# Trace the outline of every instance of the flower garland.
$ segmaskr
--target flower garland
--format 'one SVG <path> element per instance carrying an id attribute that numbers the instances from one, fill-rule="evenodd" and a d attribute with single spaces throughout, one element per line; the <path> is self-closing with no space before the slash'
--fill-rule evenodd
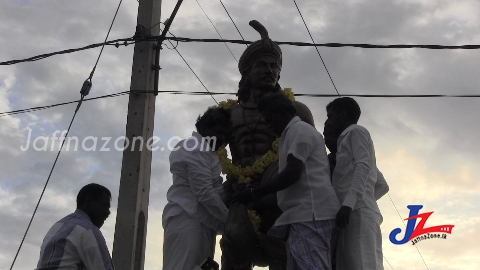
<path id="1" fill-rule="evenodd" d="M 252 166 L 241 167 L 233 164 L 231 159 L 229 159 L 225 146 L 222 146 L 217 152 L 223 173 L 229 176 L 232 176 L 238 179 L 238 183 L 242 183 L 247 185 L 251 182 L 253 177 L 261 174 L 272 164 L 278 160 L 278 147 L 279 139 L 277 138 L 272 144 L 272 148 L 260 158 L 256 160 Z M 257 233 L 259 229 L 261 221 L 259 215 L 253 210 L 248 210 L 248 214 Z M 234 99 L 227 99 L 227 101 L 223 101 L 219 103 L 219 107 L 227 110 L 238 103 L 238 100 Z M 295 101 L 294 93 L 291 88 L 284 88 L 283 92 L 291 101 Z"/>
<path id="2" fill-rule="evenodd" d="M 223 173 L 234 177 L 238 179 L 238 183 L 248 184 L 252 181 L 252 177 L 263 173 L 265 169 L 278 160 L 278 137 L 272 144 L 272 148 L 260 158 L 256 160 L 252 166 L 241 167 L 233 164 L 231 159 L 228 158 L 227 151 L 225 147 L 221 147 L 217 152 L 221 164 L 223 169 Z M 237 100 L 229 99 L 226 101 L 221 101 L 218 106 L 226 110 L 237 104 L 238 102 Z M 294 94 L 291 88 L 285 88 L 283 92 L 290 100 L 294 101 L 295 99 Z"/>

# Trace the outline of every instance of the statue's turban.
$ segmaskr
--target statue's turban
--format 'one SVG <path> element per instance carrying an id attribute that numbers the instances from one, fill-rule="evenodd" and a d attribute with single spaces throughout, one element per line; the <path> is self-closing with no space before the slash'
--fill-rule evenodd
<path id="1" fill-rule="evenodd" d="M 261 34 L 261 39 L 254 42 L 248 46 L 241 56 L 238 66 L 239 70 L 242 75 L 248 70 L 249 70 L 254 61 L 261 56 L 268 55 L 273 56 L 277 61 L 280 68 L 282 65 L 282 53 L 280 47 L 274 42 L 269 38 L 268 33 L 265 27 L 256 20 L 252 20 L 248 24 Z"/>

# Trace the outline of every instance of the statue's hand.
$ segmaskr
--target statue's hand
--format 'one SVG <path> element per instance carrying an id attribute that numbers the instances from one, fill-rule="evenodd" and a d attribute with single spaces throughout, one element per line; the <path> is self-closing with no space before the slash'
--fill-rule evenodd
<path id="1" fill-rule="evenodd" d="M 251 189 L 253 189 L 249 187 L 248 187 L 240 191 L 233 195 L 233 198 L 232 203 L 234 202 L 238 202 L 242 204 L 246 204 L 249 202 L 254 200 Z"/>
<path id="2" fill-rule="evenodd" d="M 231 203 L 232 203 L 233 195 L 235 192 L 235 191 L 232 186 L 232 182 L 235 182 L 227 177 L 227 182 L 226 180 L 223 184 L 224 194 L 223 201 L 228 208 L 229 208 Z"/>
<path id="3" fill-rule="evenodd" d="M 225 194 L 223 198 L 223 201 L 227 208 L 230 208 L 231 202 L 232 204 L 233 196 L 232 194 Z"/>
<path id="4" fill-rule="evenodd" d="M 262 197 L 257 200 L 253 201 L 252 204 L 251 209 L 260 210 L 277 206 L 277 202 L 276 193 L 271 193 L 273 194 L 269 194 Z"/>

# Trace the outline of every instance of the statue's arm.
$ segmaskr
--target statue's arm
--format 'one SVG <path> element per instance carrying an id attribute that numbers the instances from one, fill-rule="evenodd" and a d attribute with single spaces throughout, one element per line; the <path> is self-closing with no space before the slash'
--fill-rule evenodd
<path id="1" fill-rule="evenodd" d="M 229 207 L 234 195 L 235 191 L 233 188 L 233 184 L 237 182 L 237 178 L 230 176 L 227 175 L 226 180 L 223 184 L 224 192 L 224 202 L 227 207 Z M 230 135 L 228 139 L 229 143 L 228 145 L 232 156 L 232 161 L 235 165 L 236 158 L 238 158 L 238 150 L 235 143 L 233 143 L 232 133 L 230 133 Z"/>
<path id="2" fill-rule="evenodd" d="M 236 179 L 233 179 L 231 176 L 230 178 L 227 174 L 227 178 L 226 181 L 222 184 L 223 186 L 224 194 L 223 201 L 227 207 L 228 208 L 229 208 L 234 195 L 235 191 L 233 188 L 233 183 L 236 182 Z"/>
<path id="3" fill-rule="evenodd" d="M 305 122 L 315 127 L 313 116 L 309 108 L 304 104 L 300 102 L 296 101 L 295 100 L 294 104 L 296 108 L 297 112 L 297 116 L 298 116 Z"/>
<path id="4" fill-rule="evenodd" d="M 261 210 L 277 206 L 278 205 L 277 201 L 277 197 L 276 193 L 272 193 L 268 194 L 253 202 L 253 208 L 257 210 Z"/>

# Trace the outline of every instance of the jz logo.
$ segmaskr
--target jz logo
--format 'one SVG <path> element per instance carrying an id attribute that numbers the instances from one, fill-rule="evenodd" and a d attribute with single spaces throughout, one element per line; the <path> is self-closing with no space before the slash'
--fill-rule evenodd
<path id="1" fill-rule="evenodd" d="M 404 238 L 398 241 L 395 237 L 401 232 L 401 228 L 397 228 L 392 231 L 389 236 L 390 241 L 394 244 L 400 245 L 412 240 L 412 244 L 414 245 L 418 242 L 427 239 L 437 238 L 442 239 L 446 239 L 447 233 L 451 234 L 454 225 L 442 225 L 425 228 L 424 227 L 427 220 L 433 212 L 418 214 L 419 210 L 424 207 L 421 205 L 410 205 L 406 207 L 410 210 L 409 217 L 404 220 L 408 220 L 405 232 Z M 416 225 L 417 219 L 420 219 L 418 225 Z"/>

